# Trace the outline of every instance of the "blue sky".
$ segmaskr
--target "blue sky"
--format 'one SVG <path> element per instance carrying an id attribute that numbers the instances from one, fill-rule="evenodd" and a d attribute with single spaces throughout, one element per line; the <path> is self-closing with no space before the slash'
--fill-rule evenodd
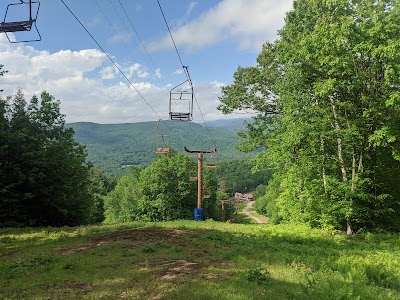
<path id="1" fill-rule="evenodd" d="M 87 121 L 101 123 L 123 123 L 168 119 L 169 88 L 186 80 L 156 0 L 63 0 L 65 2 L 134 85 L 133 89 L 59 0 L 41 0 L 37 24 L 42 38 L 41 42 L 10 44 L 4 34 L 0 34 L 0 64 L 4 64 L 9 73 L 1 79 L 2 96 L 13 94 L 20 86 L 28 99 L 45 89 L 61 101 L 62 113 L 67 114 L 67 122 Z M 254 65 L 263 43 L 277 38 L 276 31 L 283 26 L 285 13 L 292 7 L 292 0 L 200 0 L 196 1 L 176 0 L 159 0 L 165 15 L 183 62 L 189 69 L 197 99 L 206 121 L 224 118 L 216 109 L 221 86 L 232 83 L 233 74 L 237 67 Z M 27 15 L 27 5 L 11 6 L 6 21 L 13 21 Z M 20 2 L 16 0 L 0 0 L 0 18 L 3 18 L 7 4 Z M 195 104 L 194 111 L 194 121 L 199 122 L 203 120 Z M 11 34 L 10 39 L 19 39 L 25 36 Z M 36 38 L 33 30 L 28 38 Z M 144 101 L 135 89 L 144 97 Z M 125 16 L 124 8 L 129 18 Z"/>

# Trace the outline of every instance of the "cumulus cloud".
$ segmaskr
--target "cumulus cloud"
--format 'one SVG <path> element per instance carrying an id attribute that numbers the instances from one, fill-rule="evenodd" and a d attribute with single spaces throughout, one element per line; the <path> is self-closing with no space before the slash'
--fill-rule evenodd
<path id="1" fill-rule="evenodd" d="M 162 77 L 162 75 L 160 69 L 159 68 L 155 70 L 155 72 L 154 76 L 159 79 L 163 78 Z"/>
<path id="2" fill-rule="evenodd" d="M 149 82 L 143 80 L 146 74 L 141 70 L 139 65 L 134 64 L 126 68 L 132 71 L 132 87 L 123 82 L 116 81 L 116 68 L 110 64 L 107 58 L 101 51 L 93 49 L 86 49 L 78 51 L 65 50 L 52 53 L 45 51 L 39 51 L 30 46 L 9 44 L 4 35 L 0 35 L 0 61 L 5 63 L 4 69 L 10 71 L 1 80 L 2 96 L 14 94 L 20 86 L 29 100 L 34 94 L 39 95 L 44 89 L 61 101 L 62 113 L 67 114 L 67 122 L 84 121 L 91 121 L 101 123 L 109 123 L 132 122 L 157 119 L 154 114 L 138 94 L 137 91 L 144 95 L 151 94 L 160 90 Z"/>
<path id="3" fill-rule="evenodd" d="M 183 69 L 178 69 L 174 72 L 172 73 L 175 74 L 179 75 L 184 73 Z"/>
<path id="4" fill-rule="evenodd" d="M 115 67 L 111 66 L 106 66 L 108 67 L 104 67 L 101 71 L 100 69 L 101 78 L 104 80 L 114 79 L 115 78 L 115 74 L 116 72 Z"/>
<path id="5" fill-rule="evenodd" d="M 67 122 L 89 121 L 100 123 L 125 123 L 155 120 L 159 118 L 168 119 L 169 87 L 165 86 L 159 87 L 147 80 L 145 73 L 139 64 L 134 64 L 119 66 L 125 72 L 131 76 L 132 87 L 118 73 L 116 69 L 101 51 L 94 49 L 86 49 L 78 51 L 64 50 L 52 53 L 45 51 L 39 51 L 30 46 L 11 44 L 0 34 L 0 61 L 5 63 L 4 69 L 10 71 L 1 80 L 2 96 L 14 94 L 19 86 L 23 89 L 26 99 L 30 99 L 34 94 L 39 95 L 44 89 L 61 101 L 61 110 L 67 117 Z M 198 101 L 206 120 L 211 120 L 223 116 L 216 111 L 221 83 L 215 82 L 197 84 L 195 88 Z M 202 122 L 201 114 L 195 104 L 194 111 L 195 121 Z M 156 76 L 161 76 L 160 70 L 156 70 Z"/>
<path id="6" fill-rule="evenodd" d="M 241 48 L 259 51 L 263 43 L 269 40 L 276 38 L 276 31 L 284 25 L 284 13 L 289 11 L 292 5 L 292 0 L 271 1 L 259 0 L 223 0 L 211 9 L 201 15 L 196 19 L 175 28 L 172 33 L 177 44 L 191 51 L 207 47 L 228 40 L 234 40 L 238 42 Z M 151 51 L 158 51 L 167 49 L 171 49 L 173 45 L 167 33 L 161 40 L 150 42 L 148 49 Z"/>
<path id="7" fill-rule="evenodd" d="M 86 26 L 87 27 L 92 28 L 96 27 L 102 23 L 102 21 L 103 21 L 101 16 L 99 15 L 95 15 L 97 16 L 91 17 L 93 18 L 88 21 L 84 22 Z"/>
<path id="8" fill-rule="evenodd" d="M 177 84 L 179 76 L 170 76 L 172 81 L 158 86 L 152 81 L 162 78 L 160 69 L 148 71 L 139 64 L 125 61 L 118 66 L 126 75 L 132 83 L 131 87 L 109 61 L 105 54 L 95 49 L 83 49 L 78 51 L 64 50 L 53 52 L 36 50 L 34 44 L 10 44 L 4 35 L 0 33 L 0 61 L 9 72 L 1 78 L 0 89 L 4 89 L 3 96 L 15 93 L 18 87 L 22 87 L 27 99 L 45 90 L 61 100 L 62 113 L 67 114 L 67 122 L 88 121 L 100 123 L 113 123 L 136 122 L 168 118 L 169 89 Z M 277 30 L 283 25 L 284 12 L 290 9 L 292 0 L 277 1 L 255 0 L 220 0 L 214 6 L 194 19 L 192 17 L 200 6 L 194 2 L 189 3 L 181 18 L 171 21 L 174 38 L 180 48 L 195 50 L 227 41 L 236 42 L 239 47 L 258 51 L 263 43 L 274 38 Z M 219 103 L 218 97 L 224 84 L 211 78 L 208 82 L 197 82 L 194 77 L 196 97 L 206 120 L 224 118 L 216 109 Z M 151 43 L 147 50 L 168 49 L 173 47 L 169 35 L 165 35 L 160 41 Z M 130 39 L 129 33 L 121 31 L 107 41 L 116 43 Z M 194 108 L 194 121 L 202 122 L 201 114 L 195 103 Z M 167 69 L 167 75 L 182 75 L 183 70 Z M 86 23 L 96 27 L 99 21 L 99 16 L 95 16 Z M 135 8 L 141 10 L 141 4 Z M 232 115 L 226 117 L 232 119 Z"/>
<path id="9" fill-rule="evenodd" d="M 145 78 L 149 77 L 149 73 L 146 71 L 144 71 L 141 65 L 137 63 L 135 63 L 127 67 L 123 68 L 125 74 L 127 75 L 128 79 L 130 79 L 136 76 L 140 78 Z"/>
<path id="10" fill-rule="evenodd" d="M 113 35 L 109 38 L 108 37 L 108 42 L 112 43 L 127 42 L 131 39 L 131 34 L 128 32 L 119 32 Z"/>

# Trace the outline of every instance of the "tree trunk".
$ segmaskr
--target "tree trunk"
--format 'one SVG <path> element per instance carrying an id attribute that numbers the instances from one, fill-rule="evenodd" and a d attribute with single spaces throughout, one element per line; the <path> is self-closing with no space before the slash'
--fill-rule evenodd
<path id="1" fill-rule="evenodd" d="M 337 112 L 336 107 L 333 103 L 333 100 L 331 100 L 332 102 L 332 110 L 334 117 L 334 126 L 335 130 L 337 133 L 337 140 L 338 154 L 338 158 L 342 175 L 342 178 L 343 182 L 347 183 L 348 182 L 347 178 L 347 174 L 344 160 L 343 153 L 343 149 L 342 140 L 339 136 L 340 126 L 337 119 Z"/>
<path id="2" fill-rule="evenodd" d="M 323 157 L 323 158 L 322 165 L 323 163 L 322 170 L 322 174 L 323 184 L 324 188 L 325 196 L 327 196 L 327 181 L 326 177 L 325 160 L 324 142 L 324 140 L 322 136 L 320 137 L 321 145 L 321 150 Z"/>
<path id="3" fill-rule="evenodd" d="M 344 183 L 348 183 L 347 173 L 343 153 L 343 147 L 342 140 L 339 136 L 340 126 L 338 120 L 338 116 L 336 107 L 334 103 L 334 101 L 331 97 L 332 108 L 332 112 L 334 117 L 334 126 L 335 130 L 337 133 L 337 138 L 338 156 L 342 177 L 342 179 Z M 347 234 L 353 234 L 352 225 L 350 218 L 352 207 L 352 200 L 350 200 L 349 207 L 349 214 L 346 218 L 347 228 Z M 353 159 L 353 163 L 355 166 L 354 160 L 354 156 Z"/>

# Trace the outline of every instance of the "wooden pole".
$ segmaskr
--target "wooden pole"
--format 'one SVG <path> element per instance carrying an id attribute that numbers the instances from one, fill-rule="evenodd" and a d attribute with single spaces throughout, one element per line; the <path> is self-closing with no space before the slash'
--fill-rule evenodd
<path id="1" fill-rule="evenodd" d="M 197 208 L 201 208 L 202 206 L 202 162 L 203 154 L 202 152 L 198 152 L 198 197 Z"/>
<path id="2" fill-rule="evenodd" d="M 191 153 L 197 153 L 198 155 L 198 199 L 197 208 L 201 208 L 202 206 L 202 196 L 203 198 L 202 191 L 202 163 L 203 153 L 214 153 L 218 150 L 215 148 L 212 150 L 189 150 L 185 145 L 184 149 L 186 152 Z"/>

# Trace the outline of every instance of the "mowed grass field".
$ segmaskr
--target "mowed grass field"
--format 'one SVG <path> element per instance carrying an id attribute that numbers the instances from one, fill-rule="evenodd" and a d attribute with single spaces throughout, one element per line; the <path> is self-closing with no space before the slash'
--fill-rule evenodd
<path id="1" fill-rule="evenodd" d="M 283 225 L 279 226 L 248 224 L 225 224 L 211 220 L 205 222 L 181 221 L 158 223 L 133 223 L 65 228 L 50 228 L 0 229 L 0 299 L 202 299 L 225 299 L 230 300 L 273 299 L 400 299 L 400 237 L 396 234 L 361 234 L 349 236 L 310 229 L 305 226 Z"/>

